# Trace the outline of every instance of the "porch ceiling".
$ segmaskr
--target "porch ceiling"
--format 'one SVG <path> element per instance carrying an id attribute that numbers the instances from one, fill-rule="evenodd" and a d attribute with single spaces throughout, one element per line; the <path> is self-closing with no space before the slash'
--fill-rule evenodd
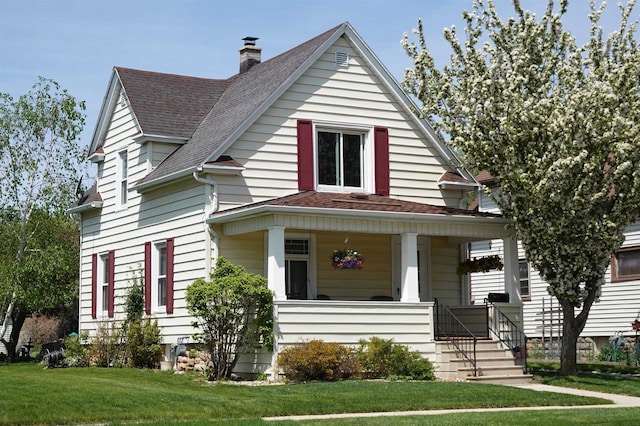
<path id="1" fill-rule="evenodd" d="M 268 229 L 273 226 L 281 226 L 292 229 L 323 231 L 341 231 L 390 234 L 415 233 L 422 235 L 452 236 L 472 239 L 481 238 L 500 238 L 512 235 L 512 231 L 505 226 L 511 222 L 499 215 L 474 212 L 467 210 L 403 201 L 382 196 L 344 193 L 321 193 L 309 191 L 219 212 L 208 219 L 208 224 L 220 224 L 223 235 L 234 235 Z"/>

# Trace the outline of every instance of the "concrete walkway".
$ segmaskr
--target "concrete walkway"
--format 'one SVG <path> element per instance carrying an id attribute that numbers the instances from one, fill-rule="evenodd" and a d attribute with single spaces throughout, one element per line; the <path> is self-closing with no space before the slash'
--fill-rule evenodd
<path id="1" fill-rule="evenodd" d="M 571 409 L 602 408 L 640 407 L 640 397 L 636 397 L 598 392 L 562 387 L 538 384 L 511 385 L 515 387 L 540 391 L 569 394 L 581 396 L 594 397 L 611 400 L 614 404 L 575 406 L 546 406 L 524 407 L 485 408 L 463 409 L 428 410 L 387 412 L 359 413 L 350 413 L 315 415 L 285 416 L 277 417 L 266 417 L 262 419 L 266 421 L 289 420 L 297 421 L 323 419 L 357 418 L 376 417 L 414 416 L 448 414 L 464 412 L 495 412 L 522 411 L 526 410 L 535 411 Z"/>

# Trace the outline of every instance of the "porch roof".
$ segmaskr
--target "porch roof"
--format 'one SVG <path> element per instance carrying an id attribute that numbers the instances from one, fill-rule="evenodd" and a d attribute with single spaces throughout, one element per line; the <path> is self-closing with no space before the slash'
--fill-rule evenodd
<path id="1" fill-rule="evenodd" d="M 309 191 L 298 193 L 217 212 L 206 221 L 210 224 L 221 224 L 224 235 L 231 235 L 263 230 L 271 226 L 281 226 L 298 229 L 313 230 L 391 233 L 415 232 L 426 235 L 444 235 L 477 238 L 498 238 L 511 235 L 512 231 L 505 227 L 511 222 L 500 215 L 488 213 L 413 202 L 390 198 L 385 196 L 354 193 L 334 193 Z"/>

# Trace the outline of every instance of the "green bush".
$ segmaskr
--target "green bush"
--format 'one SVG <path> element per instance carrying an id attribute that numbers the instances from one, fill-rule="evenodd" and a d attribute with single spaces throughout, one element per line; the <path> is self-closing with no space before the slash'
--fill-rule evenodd
<path id="1" fill-rule="evenodd" d="M 376 337 L 371 337 L 369 341 L 361 340 L 358 352 L 358 358 L 363 370 L 363 376 L 367 378 L 383 378 L 409 380 L 433 380 L 435 377 L 433 365 L 428 359 L 424 358 L 416 351 L 410 351 L 408 347 L 404 345 L 393 344 L 393 339 L 383 339 Z"/>
<path id="2" fill-rule="evenodd" d="M 64 339 L 64 344 L 66 348 L 64 354 L 67 365 L 71 367 L 89 367 L 89 358 L 87 349 L 87 345 L 83 345 L 82 341 L 88 338 L 87 332 L 83 332 L 82 335 L 68 336 Z"/>
<path id="3" fill-rule="evenodd" d="M 92 364 L 98 367 L 120 367 L 123 365 L 122 340 L 122 328 L 115 324 L 101 323 L 96 330 L 96 335 L 91 341 L 87 350 L 87 354 Z"/>
<path id="4" fill-rule="evenodd" d="M 127 343 L 126 348 L 127 361 L 130 366 L 138 368 L 157 368 L 163 356 L 161 344 L 161 333 L 157 321 L 152 321 L 148 318 L 145 320 L 138 320 L 129 324 L 126 336 Z"/>
<path id="5" fill-rule="evenodd" d="M 324 381 L 348 379 L 359 375 L 360 367 L 357 357 L 353 350 L 337 343 L 325 342 L 321 340 L 311 340 L 311 341 L 287 348 L 278 355 L 278 364 L 284 371 L 285 376 L 288 380 L 299 381 L 306 381 L 319 380 Z"/>
<path id="6" fill-rule="evenodd" d="M 209 282 L 199 278 L 186 288 L 186 297 L 187 311 L 197 319 L 192 325 L 200 330 L 196 335 L 203 343 L 210 356 L 211 362 L 206 371 L 209 380 L 230 378 L 239 357 L 244 352 L 252 353 L 261 346 L 271 349 L 273 341 L 273 294 L 267 287 L 267 281 L 264 277 L 247 272 L 243 267 L 235 265 L 220 256 Z"/>

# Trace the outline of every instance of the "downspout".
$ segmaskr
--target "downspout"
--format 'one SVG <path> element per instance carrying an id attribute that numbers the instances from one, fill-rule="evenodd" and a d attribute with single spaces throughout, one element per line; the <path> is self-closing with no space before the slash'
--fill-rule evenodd
<path id="1" fill-rule="evenodd" d="M 198 174 L 202 172 L 202 167 L 198 167 L 198 169 L 192 173 L 194 178 L 197 182 L 210 186 L 212 192 L 211 197 L 211 205 L 208 210 L 206 203 L 204 208 L 205 212 L 202 218 L 202 220 L 205 232 L 208 236 L 205 240 L 205 250 L 206 254 L 205 259 L 205 276 L 212 272 L 212 260 L 217 260 L 218 254 L 218 236 L 212 226 L 207 225 L 207 220 L 209 216 L 217 212 L 219 207 L 218 194 L 218 186 L 217 182 L 211 179 L 203 177 Z M 214 254 L 211 256 L 212 249 Z"/>

